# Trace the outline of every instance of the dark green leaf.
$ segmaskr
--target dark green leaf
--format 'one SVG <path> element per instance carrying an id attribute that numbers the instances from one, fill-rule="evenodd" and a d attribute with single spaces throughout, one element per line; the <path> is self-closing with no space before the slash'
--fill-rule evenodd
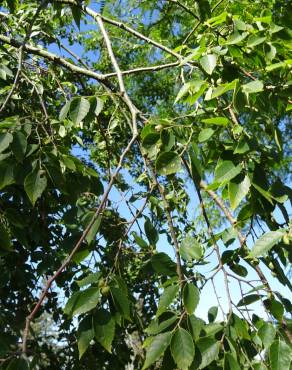
<path id="1" fill-rule="evenodd" d="M 13 136 L 9 133 L 3 133 L 5 134 L 0 134 L 0 153 L 1 153 L 8 148 L 8 147 L 13 140 Z"/>
<path id="2" fill-rule="evenodd" d="M 46 188 L 47 186 L 47 180 L 45 176 L 44 175 L 43 171 L 39 170 L 36 169 L 27 175 L 24 181 L 24 188 L 33 206 L 34 206 L 36 201 L 42 194 Z"/>
<path id="3" fill-rule="evenodd" d="M 86 351 L 89 346 L 91 341 L 94 337 L 94 332 L 92 326 L 92 320 L 91 316 L 88 316 L 82 320 L 79 325 L 77 335 L 77 340 L 79 355 L 79 359 L 82 359 L 81 358 Z"/>
<path id="4" fill-rule="evenodd" d="M 171 332 L 166 332 L 155 336 L 147 349 L 145 362 L 143 366 L 142 370 L 146 369 L 150 366 L 160 358 L 167 348 L 169 346 L 172 334 Z"/>
<path id="5" fill-rule="evenodd" d="M 220 347 L 220 343 L 215 340 L 208 337 L 204 338 L 200 338 L 196 343 L 196 344 L 200 351 L 201 355 L 201 362 L 199 368 L 199 369 L 203 369 L 209 365 L 212 362 L 217 359 L 219 352 Z"/>
<path id="6" fill-rule="evenodd" d="M 173 302 L 176 297 L 179 290 L 179 286 L 177 285 L 171 285 L 165 289 L 161 297 L 160 298 L 157 311 L 156 313 L 156 317 L 158 317 L 164 312 L 165 312 L 169 305 Z"/>
<path id="7" fill-rule="evenodd" d="M 113 340 L 115 335 L 115 322 L 113 318 L 109 312 L 104 309 L 100 309 L 94 314 L 93 319 L 93 325 L 95 337 L 98 342 L 109 352 L 111 353 L 112 343 Z"/>
<path id="8" fill-rule="evenodd" d="M 189 315 L 192 315 L 196 308 L 199 302 L 200 294 L 200 293 L 197 287 L 192 283 L 186 283 L 183 290 L 183 300 L 184 306 L 186 310 Z"/>
<path id="9" fill-rule="evenodd" d="M 96 307 L 100 299 L 100 295 L 99 288 L 89 288 L 83 291 L 79 291 L 74 293 L 73 294 L 69 299 L 66 304 L 63 312 L 69 316 L 78 315 L 85 313 L 91 310 Z"/>
<path id="10" fill-rule="evenodd" d="M 154 254 L 151 259 L 151 263 L 154 270 L 158 273 L 171 276 L 176 275 L 176 265 L 166 253 L 160 252 L 161 253 Z"/>
<path id="11" fill-rule="evenodd" d="M 281 340 L 277 338 L 273 343 L 270 348 L 270 350 L 269 354 L 271 366 L 271 370 L 280 370 L 289 369 L 292 359 L 292 350 L 290 346 Z"/>
<path id="12" fill-rule="evenodd" d="M 150 243 L 150 244 L 155 245 L 158 241 L 159 238 L 158 233 L 148 218 L 147 218 L 144 225 L 144 229 L 147 237 Z"/>
<path id="13" fill-rule="evenodd" d="M 237 304 L 238 307 L 242 306 L 246 306 L 253 303 L 257 301 L 261 298 L 261 295 L 257 294 L 250 294 L 250 295 L 243 297 Z"/>
<path id="14" fill-rule="evenodd" d="M 216 306 L 211 307 L 208 311 L 208 319 L 210 323 L 214 322 L 216 319 L 218 312 L 218 307 Z"/>
<path id="15" fill-rule="evenodd" d="M 239 165 L 235 166 L 233 162 L 228 160 L 229 161 L 224 161 L 219 163 L 216 168 L 215 171 L 215 177 L 214 182 L 219 183 L 226 183 L 238 175 L 242 170 L 242 169 L 241 165 Z"/>
<path id="16" fill-rule="evenodd" d="M 276 334 L 276 330 L 273 324 L 271 323 L 265 323 L 259 328 L 258 333 L 258 335 L 260 338 L 262 342 L 265 349 L 268 349 L 272 343 L 274 339 Z"/>
<path id="17" fill-rule="evenodd" d="M 166 176 L 167 175 L 173 174 L 179 172 L 181 168 L 181 160 L 179 156 L 174 152 L 164 152 L 159 155 L 157 159 L 155 164 L 158 174 Z"/>

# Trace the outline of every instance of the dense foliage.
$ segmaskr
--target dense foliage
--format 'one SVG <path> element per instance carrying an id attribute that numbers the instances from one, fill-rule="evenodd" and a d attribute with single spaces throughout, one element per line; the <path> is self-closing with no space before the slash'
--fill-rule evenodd
<path id="1" fill-rule="evenodd" d="M 66 0 L 1 0 L 0 19 L 0 370 L 27 369 L 224 369 L 285 370 L 291 368 L 292 349 L 291 290 L 292 231 L 289 216 L 292 196 L 289 173 L 291 118 L 292 22 L 289 0 L 219 0 L 117 0 L 98 1 Z"/>

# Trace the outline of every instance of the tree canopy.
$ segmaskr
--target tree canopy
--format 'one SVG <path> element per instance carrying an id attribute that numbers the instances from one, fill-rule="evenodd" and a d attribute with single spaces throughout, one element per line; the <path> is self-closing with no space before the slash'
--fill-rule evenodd
<path id="1" fill-rule="evenodd" d="M 290 217 L 292 193 L 290 183 L 292 84 L 292 14 L 290 0 L 197 0 L 110 0 L 104 1 L 60 0 L 1 0 L 0 17 L 0 370 L 47 369 L 160 369 L 289 370 L 292 358 L 291 249 L 292 234 Z"/>

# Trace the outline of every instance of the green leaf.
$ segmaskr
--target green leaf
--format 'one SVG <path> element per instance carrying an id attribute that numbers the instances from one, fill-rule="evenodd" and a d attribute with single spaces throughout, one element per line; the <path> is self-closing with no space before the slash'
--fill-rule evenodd
<path id="1" fill-rule="evenodd" d="M 262 81 L 258 80 L 257 80 L 250 82 L 244 85 L 242 85 L 242 89 L 243 93 L 249 94 L 256 93 L 263 91 L 264 86 Z"/>
<path id="2" fill-rule="evenodd" d="M 216 125 L 225 126 L 230 122 L 228 118 L 224 117 L 213 117 L 211 118 L 203 119 L 202 121 L 203 123 Z"/>
<path id="3" fill-rule="evenodd" d="M 119 287 L 119 288 L 112 286 L 111 285 L 110 290 L 115 306 L 119 313 L 128 320 L 131 321 L 130 312 L 130 303 L 127 295 L 123 289 Z"/>
<path id="4" fill-rule="evenodd" d="M 13 140 L 13 136 L 9 133 L 3 133 L 5 134 L 0 134 L 0 153 L 1 153 L 8 148 L 8 147 Z"/>
<path id="5" fill-rule="evenodd" d="M 229 353 L 225 352 L 224 357 L 224 370 L 241 370 L 240 365 L 239 367 L 238 360 L 236 358 L 235 359 L 231 353 Z"/>
<path id="6" fill-rule="evenodd" d="M 192 259 L 199 260 L 203 255 L 203 250 L 201 246 L 195 238 L 191 236 L 186 236 L 186 237 L 182 242 L 180 248 L 180 252 L 183 259 L 187 261 L 191 261 Z"/>
<path id="7" fill-rule="evenodd" d="M 77 280 L 76 283 L 77 283 L 79 287 L 83 287 L 87 285 L 93 284 L 98 282 L 101 276 L 101 272 L 95 272 L 90 274 L 84 278 L 80 280 Z"/>
<path id="8" fill-rule="evenodd" d="M 160 252 L 161 253 L 154 254 L 151 259 L 151 263 L 154 270 L 158 273 L 165 275 L 172 276 L 176 275 L 176 265 L 166 253 Z"/>
<path id="9" fill-rule="evenodd" d="M 143 366 L 142 370 L 146 369 L 159 359 L 163 354 L 167 348 L 169 346 L 172 334 L 171 332 L 167 332 L 158 335 L 154 337 L 149 346 L 147 349 L 145 362 Z"/>
<path id="10" fill-rule="evenodd" d="M 292 350 L 290 346 L 283 341 L 279 339 L 278 339 L 273 342 L 273 343 L 270 348 L 269 354 L 271 366 L 271 370 L 280 370 L 289 369 L 292 359 Z"/>
<path id="11" fill-rule="evenodd" d="M 71 119 L 73 123 L 77 125 L 85 118 L 88 113 L 90 109 L 90 104 L 87 99 L 86 99 L 82 97 L 81 98 L 77 97 L 79 98 L 73 98 L 70 103 L 70 112 L 69 114 Z"/>
<path id="12" fill-rule="evenodd" d="M 235 182 L 230 182 L 228 187 L 229 197 L 231 208 L 232 210 L 236 209 L 244 197 L 248 194 L 249 190 L 251 184 L 248 176 L 245 176 L 245 177 L 243 181 L 239 183 Z"/>
<path id="13" fill-rule="evenodd" d="M 12 244 L 10 236 L 8 232 L 2 223 L 0 223 L 0 250 L 9 251 L 13 250 L 12 249 Z"/>
<path id="14" fill-rule="evenodd" d="M 79 355 L 79 360 L 81 359 L 83 355 L 86 351 L 89 346 L 91 341 L 94 337 L 94 332 L 92 326 L 92 320 L 91 316 L 86 316 L 80 323 L 78 329 L 77 336 L 77 340 Z"/>
<path id="15" fill-rule="evenodd" d="M 29 365 L 28 361 L 24 358 L 15 358 L 9 363 L 8 367 L 5 367 L 6 370 L 29 370 Z"/>
<path id="16" fill-rule="evenodd" d="M 276 330 L 273 324 L 269 323 L 265 323 L 259 328 L 258 333 L 258 335 L 260 338 L 262 342 L 265 349 L 268 349 L 272 343 L 274 339 L 276 334 Z"/>
<path id="17" fill-rule="evenodd" d="M 205 322 L 201 319 L 196 317 L 193 315 L 189 316 L 188 317 L 188 327 L 190 332 L 192 336 L 195 341 L 200 337 L 201 331 L 205 326 Z"/>
<path id="18" fill-rule="evenodd" d="M 179 156 L 174 152 L 168 151 L 170 152 L 164 152 L 159 155 L 156 161 L 156 171 L 157 171 L 159 175 L 164 175 L 164 176 L 176 173 L 180 171 L 181 167 L 181 160 Z"/>
<path id="19" fill-rule="evenodd" d="M 192 283 L 186 283 L 183 290 L 183 303 L 186 310 L 189 315 L 192 315 L 196 308 L 199 302 L 200 297 L 200 293 L 197 287 Z"/>
<path id="20" fill-rule="evenodd" d="M 171 354 L 179 369 L 185 370 L 189 369 L 189 367 L 193 361 L 195 353 L 194 343 L 192 337 L 189 332 L 182 328 L 178 328 L 173 335 L 171 341 Z"/>
<path id="21" fill-rule="evenodd" d="M 42 170 L 38 170 L 36 169 L 27 175 L 24 181 L 24 188 L 33 206 L 34 206 L 36 201 L 42 194 L 47 186 L 47 180 Z"/>
<path id="22" fill-rule="evenodd" d="M 95 240 L 96 235 L 99 229 L 102 217 L 100 215 L 94 222 L 89 231 L 85 239 L 89 245 L 93 240 Z"/>
<path id="23" fill-rule="evenodd" d="M 210 54 L 203 56 L 200 60 L 200 64 L 207 74 L 211 75 L 216 66 L 217 60 L 217 56 L 214 54 Z"/>
<path id="24" fill-rule="evenodd" d="M 237 79 L 236 79 L 232 81 L 232 82 L 224 84 L 221 85 L 212 90 L 212 92 L 209 98 L 206 97 L 205 100 L 211 100 L 218 97 L 222 95 L 228 91 L 235 89 L 236 85 L 238 81 Z"/>
<path id="25" fill-rule="evenodd" d="M 147 249 L 148 247 L 147 241 L 146 243 L 136 232 L 132 232 L 132 234 L 135 240 L 139 247 L 143 249 Z"/>
<path id="26" fill-rule="evenodd" d="M 149 239 L 150 244 L 154 245 L 158 242 L 159 238 L 158 232 L 157 231 L 152 224 L 148 218 L 147 218 L 144 225 L 145 234 L 146 234 L 148 241 Z"/>
<path id="27" fill-rule="evenodd" d="M 6 161 L 4 162 L 0 162 L 0 190 L 1 190 L 7 186 L 8 186 L 14 183 L 15 182 L 14 175 L 14 168 L 12 164 L 12 163 Z"/>
<path id="28" fill-rule="evenodd" d="M 100 295 L 99 288 L 95 287 L 94 287 L 81 291 L 75 292 L 68 300 L 66 304 L 63 312 L 69 316 L 79 315 L 87 312 L 91 310 L 96 307 L 100 299 Z"/>
<path id="29" fill-rule="evenodd" d="M 211 307 L 208 311 L 208 319 L 210 323 L 214 322 L 216 319 L 218 312 L 218 307 L 216 306 Z"/>
<path id="30" fill-rule="evenodd" d="M 59 120 L 62 121 L 67 117 L 70 107 L 71 101 L 67 101 L 65 105 L 62 108 L 59 114 Z"/>
<path id="31" fill-rule="evenodd" d="M 178 318 L 176 314 L 171 313 L 171 316 L 169 317 L 169 312 L 165 312 L 167 313 L 162 314 L 159 319 L 154 319 L 146 329 L 144 330 L 147 334 L 152 335 L 156 335 L 162 332 L 176 321 L 178 320 Z M 168 317 L 168 318 L 163 317 L 165 316 Z"/>
<path id="32" fill-rule="evenodd" d="M 254 258 L 266 254 L 274 245 L 280 241 L 284 234 L 284 230 L 278 230 L 276 231 L 271 231 L 267 232 L 264 234 L 257 240 L 249 254 L 250 257 Z"/>
<path id="33" fill-rule="evenodd" d="M 248 39 L 246 45 L 248 47 L 253 47 L 258 45 L 264 42 L 265 40 L 266 42 L 266 37 L 264 37 L 257 35 L 251 35 Z"/>
<path id="34" fill-rule="evenodd" d="M 257 294 L 251 294 L 249 295 L 244 297 L 237 303 L 237 307 L 246 306 L 255 302 L 261 299 L 261 295 Z"/>
<path id="35" fill-rule="evenodd" d="M 114 319 L 108 311 L 102 308 L 95 312 L 93 318 L 93 325 L 95 337 L 98 342 L 110 353 L 111 353 L 112 343 L 113 340 L 115 335 L 115 323 Z"/>
<path id="36" fill-rule="evenodd" d="M 241 35 L 239 32 L 236 31 L 232 34 L 231 34 L 225 43 L 227 45 L 234 45 L 238 44 L 244 40 L 248 35 L 248 33 L 247 32 L 243 32 Z"/>
<path id="37" fill-rule="evenodd" d="M 25 156 L 25 155 L 27 148 L 27 141 L 26 136 L 21 132 L 19 131 L 14 134 L 14 136 L 13 141 L 11 145 L 11 148 L 16 158 L 19 162 L 22 162 Z"/>
<path id="38" fill-rule="evenodd" d="M 273 196 L 270 193 L 263 189 L 261 187 L 254 183 L 252 183 L 252 186 L 266 199 L 273 205 L 274 204 L 272 198 L 273 200 Z"/>
<path id="39" fill-rule="evenodd" d="M 164 291 L 160 298 L 157 311 L 156 313 L 156 317 L 159 317 L 162 313 L 166 311 L 168 307 L 174 300 L 179 290 L 179 286 L 177 285 L 172 285 L 168 287 L 164 290 Z"/>
<path id="40" fill-rule="evenodd" d="M 198 92 L 203 93 L 207 85 L 205 81 L 203 80 L 194 80 L 184 84 L 181 89 L 180 89 L 174 102 L 174 104 L 176 103 L 180 100 L 187 94 L 193 95 L 197 95 Z"/>
<path id="41" fill-rule="evenodd" d="M 196 343 L 196 344 L 200 351 L 201 355 L 201 362 L 199 368 L 199 369 L 203 369 L 209 365 L 212 362 L 217 359 L 218 355 L 219 355 L 220 343 L 213 339 L 208 337 L 204 338 L 200 338 Z"/>
<path id="42" fill-rule="evenodd" d="M 222 183 L 226 183 L 231 180 L 235 177 L 242 171 L 242 167 L 239 163 L 236 167 L 232 161 L 227 160 L 227 161 L 220 162 L 217 166 L 215 170 L 215 175 L 214 182 L 222 184 Z"/>
<path id="43" fill-rule="evenodd" d="M 206 129 L 201 130 L 198 137 L 198 141 L 200 142 L 204 142 L 208 140 L 210 139 L 208 138 L 211 138 L 215 131 L 214 130 L 210 128 L 206 128 Z"/>

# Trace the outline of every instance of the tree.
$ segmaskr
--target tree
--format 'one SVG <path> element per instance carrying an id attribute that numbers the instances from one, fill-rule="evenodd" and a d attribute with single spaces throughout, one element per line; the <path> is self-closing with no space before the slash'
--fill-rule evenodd
<path id="1" fill-rule="evenodd" d="M 291 118 L 291 20 L 288 1 L 166 0 L 129 0 L 92 2 L 79 0 L 1 1 L 0 64 L 0 294 L 0 369 L 25 369 L 290 369 L 292 354 L 291 303 L 288 298 L 292 288 L 288 275 L 291 264 L 291 222 L 289 218 L 291 195 L 289 170 Z M 205 318 L 198 310 L 200 302 L 204 304 Z M 207 299 L 212 296 L 212 305 L 207 307 Z"/>

